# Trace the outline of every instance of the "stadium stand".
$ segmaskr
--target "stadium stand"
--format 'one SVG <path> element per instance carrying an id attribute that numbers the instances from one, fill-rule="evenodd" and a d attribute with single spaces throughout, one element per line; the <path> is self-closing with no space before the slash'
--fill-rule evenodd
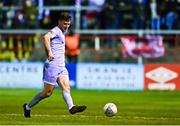
<path id="1" fill-rule="evenodd" d="M 137 59 L 129 58 L 124 59 L 121 50 L 122 46 L 121 39 L 122 36 L 128 34 L 139 36 L 142 32 L 143 36 L 150 34 L 157 34 L 163 36 L 163 40 L 165 48 L 165 54 L 163 57 L 156 59 L 144 59 L 144 62 L 180 62 L 180 57 L 175 54 L 179 53 L 179 43 L 180 15 L 179 17 L 180 9 L 180 0 L 168 0 L 164 1 L 158 0 L 150 0 L 152 1 L 144 0 L 98 0 L 100 1 L 92 0 L 54 0 L 50 1 L 46 0 L 24 0 L 26 1 L 18 0 L 0 0 L 0 50 L 1 48 L 0 60 L 9 61 L 40 61 L 44 59 L 44 52 L 42 52 L 42 44 L 39 36 L 47 31 L 46 30 L 50 28 L 56 24 L 55 19 L 60 11 L 69 11 L 73 17 L 73 23 L 70 30 L 80 35 L 80 47 L 81 51 L 78 61 L 87 62 L 137 62 Z"/>

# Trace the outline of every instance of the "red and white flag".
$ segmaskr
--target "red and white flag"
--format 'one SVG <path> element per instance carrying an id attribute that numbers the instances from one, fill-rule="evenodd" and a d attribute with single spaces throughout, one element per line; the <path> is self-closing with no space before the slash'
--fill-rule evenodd
<path id="1" fill-rule="evenodd" d="M 152 35 L 150 36 L 141 37 L 133 36 L 122 36 L 121 40 L 122 44 L 122 52 L 124 57 L 131 57 L 136 58 L 140 56 L 144 57 L 145 58 L 155 58 L 160 57 L 164 55 L 165 49 L 163 44 L 163 40 L 162 36 L 158 36 Z"/>

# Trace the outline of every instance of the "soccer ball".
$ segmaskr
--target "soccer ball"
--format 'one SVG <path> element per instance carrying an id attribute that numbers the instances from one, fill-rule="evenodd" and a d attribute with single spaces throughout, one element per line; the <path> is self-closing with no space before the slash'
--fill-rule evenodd
<path id="1" fill-rule="evenodd" d="M 107 103 L 106 105 L 105 103 L 104 110 L 104 114 L 109 117 L 111 117 L 115 115 L 116 115 L 117 112 L 117 108 L 115 104 L 113 103 Z"/>

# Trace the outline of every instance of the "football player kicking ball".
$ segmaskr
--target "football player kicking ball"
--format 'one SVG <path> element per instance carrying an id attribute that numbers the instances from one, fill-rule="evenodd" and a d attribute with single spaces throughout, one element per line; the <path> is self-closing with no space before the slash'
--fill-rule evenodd
<path id="1" fill-rule="evenodd" d="M 45 98 L 50 97 L 55 87 L 56 83 L 61 87 L 63 97 L 68 107 L 70 113 L 73 114 L 84 111 L 87 107 L 83 105 L 81 106 L 77 106 L 73 104 L 73 101 L 70 92 L 70 87 L 68 73 L 67 69 L 65 67 L 65 33 L 68 29 L 70 25 L 71 21 L 71 16 L 66 12 L 62 12 L 59 17 L 58 22 L 58 26 L 55 27 L 45 34 L 43 37 L 45 49 L 47 53 L 47 59 L 44 64 L 43 73 L 44 88 L 42 92 L 38 93 L 29 103 L 25 103 L 23 106 L 24 111 L 24 115 L 26 118 L 30 118 L 31 116 L 30 112 L 32 107 L 36 105 L 38 103 Z"/>

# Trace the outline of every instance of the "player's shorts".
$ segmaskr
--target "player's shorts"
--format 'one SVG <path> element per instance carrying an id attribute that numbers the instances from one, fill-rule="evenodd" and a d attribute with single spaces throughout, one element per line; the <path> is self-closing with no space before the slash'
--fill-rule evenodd
<path id="1" fill-rule="evenodd" d="M 63 76 L 68 76 L 68 72 L 65 66 L 60 66 L 56 64 L 47 62 L 45 62 L 43 70 L 43 82 L 53 85 L 57 85 L 58 84 L 57 81 L 58 77 Z"/>

